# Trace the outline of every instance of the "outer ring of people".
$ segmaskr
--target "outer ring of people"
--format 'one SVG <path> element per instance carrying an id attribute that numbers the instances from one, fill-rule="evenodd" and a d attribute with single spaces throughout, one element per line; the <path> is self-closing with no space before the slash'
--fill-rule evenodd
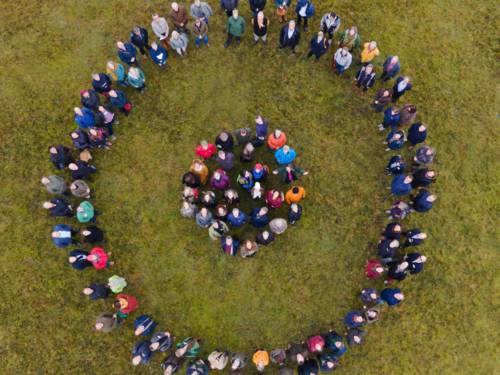
<path id="1" fill-rule="evenodd" d="M 438 197 L 429 189 L 436 180 L 435 149 L 427 144 L 427 125 L 417 120 L 417 107 L 409 103 L 396 107 L 396 103 L 413 88 L 411 78 L 400 74 L 401 63 L 397 55 L 388 55 L 383 64 L 380 80 L 385 87 L 378 90 L 371 104 L 375 112 L 384 114 L 377 130 L 388 132 L 383 145 L 390 156 L 385 171 L 389 179 L 387 197 L 392 203 L 386 210 L 388 220 L 373 251 L 374 255 L 363 265 L 367 279 L 383 281 L 385 288 L 380 291 L 370 286 L 360 290 L 359 306 L 345 314 L 341 326 L 322 332 L 315 332 L 302 340 L 291 342 L 285 347 L 268 350 L 258 347 L 251 355 L 218 348 L 205 357 L 200 356 L 202 339 L 195 335 L 177 340 L 171 332 L 146 313 L 138 314 L 139 302 L 134 296 L 126 293 L 127 279 L 117 274 L 104 279 L 100 270 L 95 281 L 83 289 L 82 294 L 92 300 L 112 298 L 112 310 L 96 316 L 94 331 L 108 334 L 122 326 L 135 314 L 133 333 L 139 340 L 132 346 L 131 363 L 135 366 L 149 363 L 154 355 L 164 354 L 161 366 L 164 375 L 178 373 L 185 364 L 185 374 L 200 375 L 229 368 L 232 374 L 240 374 L 249 366 L 261 373 L 272 365 L 282 375 L 297 373 L 306 375 L 331 372 L 339 368 L 341 358 L 352 347 L 362 344 L 369 325 L 379 320 L 384 311 L 398 306 L 406 298 L 397 284 L 423 271 L 427 257 L 414 249 L 427 241 L 427 234 L 420 229 L 405 224 L 409 216 L 430 211 Z M 118 61 L 108 61 L 104 73 L 92 73 L 92 88 L 80 91 L 81 106 L 74 108 L 75 130 L 70 133 L 72 148 L 59 144 L 49 146 L 50 161 L 58 173 L 42 177 L 41 182 L 52 198 L 42 204 L 51 216 L 73 218 L 80 224 L 80 229 L 61 223 L 54 226 L 50 236 L 56 248 L 71 249 L 67 260 L 73 269 L 80 271 L 87 269 L 109 270 L 113 267 L 112 254 L 105 249 L 105 232 L 95 224 L 100 213 L 92 204 L 93 191 L 89 182 L 98 169 L 91 162 L 93 152 L 99 149 L 108 150 L 116 138 L 114 128 L 119 124 L 118 115 L 130 116 L 135 108 L 128 96 L 134 91 L 144 94 L 146 77 L 140 65 L 148 59 L 160 68 L 166 68 L 169 53 L 185 58 L 191 33 L 197 48 L 209 47 L 209 22 L 214 12 L 208 3 L 195 0 L 189 10 L 191 21 L 185 8 L 174 1 L 167 19 L 153 13 L 151 25 L 156 40 L 150 43 L 148 29 L 137 25 L 132 28 L 129 42 L 116 41 Z M 202 140 L 195 150 L 196 158 L 182 180 L 183 184 L 181 216 L 194 219 L 199 226 L 208 229 L 210 237 L 220 241 L 222 251 L 229 255 L 254 256 L 259 246 L 265 246 L 301 218 L 300 202 L 306 191 L 290 189 L 290 194 L 264 188 L 265 174 L 276 173 L 284 184 L 293 183 L 309 173 L 295 164 L 295 151 L 287 145 L 285 131 L 278 129 L 269 132 L 269 123 L 262 115 L 255 115 L 255 129 L 245 128 L 220 132 L 214 143 Z M 375 59 L 381 53 L 375 40 L 362 43 L 357 26 L 351 26 L 340 33 L 341 17 L 333 11 L 321 17 L 319 31 L 310 39 L 308 52 L 304 57 L 318 60 L 336 44 L 338 48 L 332 56 L 331 68 L 335 74 L 345 77 L 355 55 L 359 57 L 359 69 L 353 81 L 363 92 L 371 89 L 376 81 Z M 252 240 L 246 239 L 241 245 L 227 234 L 228 228 L 246 222 L 234 206 L 239 198 L 231 189 L 226 172 L 232 168 L 230 155 L 235 143 L 243 146 L 242 161 L 250 162 L 256 147 L 267 147 L 274 153 L 278 168 L 272 170 L 259 163 L 239 174 L 236 182 L 254 199 L 263 199 L 266 204 L 245 218 L 255 226 L 269 227 Z M 307 31 L 316 10 L 311 0 L 298 0 L 294 7 L 289 0 L 276 0 L 274 12 L 281 26 L 278 49 L 295 55 L 303 31 Z M 238 11 L 238 0 L 220 0 L 221 9 L 227 16 L 225 49 L 244 42 L 246 22 Z M 249 0 L 254 47 L 268 48 L 268 28 L 270 20 L 265 16 L 266 0 Z M 289 206 L 288 217 L 269 220 L 263 216 L 286 202 Z M 217 203 L 210 192 L 198 190 L 206 184 L 222 192 L 224 199 Z M 204 160 L 215 158 L 218 168 L 210 175 Z M 411 154 L 409 159 L 400 154 L 405 145 Z M 393 80 L 392 88 L 387 86 Z"/>

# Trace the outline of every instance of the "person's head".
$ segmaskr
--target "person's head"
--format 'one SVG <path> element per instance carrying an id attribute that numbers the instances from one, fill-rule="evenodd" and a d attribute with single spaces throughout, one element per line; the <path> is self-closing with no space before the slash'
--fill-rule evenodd
<path id="1" fill-rule="evenodd" d="M 114 306 L 115 304 L 115 308 L 121 309 L 125 309 L 128 305 L 128 301 L 124 298 L 119 298 L 115 301 Z"/>
<path id="2" fill-rule="evenodd" d="M 365 69 L 365 72 L 368 74 L 372 73 L 374 68 L 374 67 L 371 63 L 367 65 Z"/>
<path id="3" fill-rule="evenodd" d="M 113 70 L 115 69 L 115 63 L 112 61 L 108 61 L 107 64 L 106 63 L 108 69 Z"/>
<path id="4" fill-rule="evenodd" d="M 426 177 L 432 179 L 434 179 L 436 177 L 437 173 L 435 171 L 431 170 L 430 170 L 426 172 Z"/>
<path id="5" fill-rule="evenodd" d="M 140 28 L 138 26 L 134 26 L 133 31 L 134 34 L 140 36 L 141 32 Z"/>
<path id="6" fill-rule="evenodd" d="M 163 375 L 172 375 L 174 371 L 174 367 L 173 366 L 169 364 L 169 365 L 165 367 Z M 176 350 L 175 355 L 178 357 L 182 356 L 183 353 L 182 353 L 181 349 L 177 349 L 179 350 Z"/>
<path id="7" fill-rule="evenodd" d="M 318 36 L 318 40 L 322 40 L 324 38 L 324 34 L 323 31 L 319 31 L 317 35 Z"/>
<path id="8" fill-rule="evenodd" d="M 240 214 L 240 210 L 237 208 L 233 208 L 232 212 L 233 216 L 238 217 Z"/>
<path id="9" fill-rule="evenodd" d="M 253 244 L 251 240 L 247 240 L 246 239 L 245 244 L 244 246 L 248 249 L 251 249 L 253 246 Z"/>
<path id="10" fill-rule="evenodd" d="M 74 107 L 74 113 L 77 115 L 82 116 L 83 114 L 82 110 L 80 110 L 82 109 L 78 107 Z"/>
<path id="11" fill-rule="evenodd" d="M 235 358 L 231 365 L 231 369 L 234 370 L 240 369 L 239 368 L 241 364 L 241 360 L 239 358 Z"/>
<path id="12" fill-rule="evenodd" d="M 258 20 L 262 21 L 264 19 L 264 15 L 263 11 L 259 11 L 257 15 Z"/>
<path id="13" fill-rule="evenodd" d="M 259 124 L 262 124 L 263 123 L 263 119 L 261 115 L 257 115 L 255 118 L 255 122 Z"/>
<path id="14" fill-rule="evenodd" d="M 266 207 L 261 207 L 258 213 L 259 216 L 263 216 L 267 214 L 268 212 L 268 208 Z"/>
<path id="15" fill-rule="evenodd" d="M 118 95 L 116 91 L 114 90 L 110 90 L 108 94 L 112 97 L 116 98 Z"/>
<path id="16" fill-rule="evenodd" d="M 155 52 L 158 48 L 158 44 L 156 42 L 152 42 L 151 45 L 151 47 Z"/>
<path id="17" fill-rule="evenodd" d="M 293 194 L 298 194 L 299 192 L 299 188 L 297 187 L 293 187 L 292 190 Z"/>
<path id="18" fill-rule="evenodd" d="M 48 148 L 49 152 L 49 153 L 53 154 L 57 154 L 57 148 L 55 146 L 51 146 Z"/>
<path id="19" fill-rule="evenodd" d="M 269 238 L 270 234 L 267 230 L 262 233 L 262 238 L 263 236 L 264 240 L 267 240 Z"/>
<path id="20" fill-rule="evenodd" d="M 246 178 L 250 178 L 252 175 L 250 171 L 246 170 L 243 172 L 243 176 Z"/>
<path id="21" fill-rule="evenodd" d="M 97 73 L 92 73 L 91 75 L 93 80 L 98 81 L 100 80 L 100 75 Z"/>
<path id="22" fill-rule="evenodd" d="M 137 355 L 132 358 L 132 364 L 135 366 L 139 365 L 141 361 L 141 356 L 139 355 Z"/>
<path id="23" fill-rule="evenodd" d="M 403 79 L 403 80 L 405 83 L 409 83 L 410 81 L 410 77 L 409 76 L 405 76 Z"/>
<path id="24" fill-rule="evenodd" d="M 153 21 L 157 21 L 160 17 L 157 13 L 154 13 L 152 16 Z"/>
<path id="25" fill-rule="evenodd" d="M 280 195 L 280 192 L 278 190 L 274 190 L 272 196 L 273 199 L 277 199 Z"/>
<path id="26" fill-rule="evenodd" d="M 138 78 L 139 76 L 139 69 L 135 67 L 130 67 L 129 70 L 128 74 L 134 78 Z"/>
<path id="27" fill-rule="evenodd" d="M 117 48 L 121 50 L 125 50 L 125 46 L 123 42 L 121 41 L 117 41 L 116 46 L 117 44 Z"/>
<path id="28" fill-rule="evenodd" d="M 52 202 L 48 201 L 47 201 L 43 203 L 43 208 L 48 209 L 50 209 L 54 207 L 55 206 Z"/>
<path id="29" fill-rule="evenodd" d="M 302 353 L 298 353 L 296 356 L 297 363 L 300 365 L 302 365 L 304 363 L 305 359 L 303 354 Z"/>
<path id="30" fill-rule="evenodd" d="M 233 240 L 231 236 L 227 236 L 225 239 L 226 246 L 227 245 L 232 245 L 233 241 Z"/>
<path id="31" fill-rule="evenodd" d="M 378 274 L 382 274 L 384 272 L 384 268 L 381 266 L 379 266 L 374 269 Z"/>
<path id="32" fill-rule="evenodd" d="M 195 170 L 199 171 L 203 169 L 203 165 L 201 161 L 197 160 L 196 159 L 193 163 L 194 167 Z"/>
<path id="33" fill-rule="evenodd" d="M 88 296 L 94 293 L 94 290 L 92 288 L 88 287 L 87 287 L 85 288 L 84 288 L 82 292 L 84 292 L 82 293 Z"/>
<path id="34" fill-rule="evenodd" d="M 298 203 L 292 203 L 292 205 L 290 207 L 293 212 L 297 213 L 299 208 L 297 204 Z"/>
<path id="35" fill-rule="evenodd" d="M 372 300 L 374 300 L 378 298 L 378 296 L 376 292 L 371 292 L 369 295 Z"/>
<path id="36" fill-rule="evenodd" d="M 399 301 L 402 301 L 404 298 L 404 294 L 400 292 L 395 294 L 394 293 L 394 298 Z"/>
<path id="37" fill-rule="evenodd" d="M 389 243 L 389 247 L 395 249 L 393 248 L 398 248 L 399 246 L 399 241 L 395 239 L 393 240 Z"/>
<path id="38" fill-rule="evenodd" d="M 354 315 L 352 319 L 354 323 L 355 322 L 358 323 L 362 323 L 364 319 L 363 318 L 361 315 Z"/>
<path id="39" fill-rule="evenodd" d="M 369 49 L 372 50 L 377 48 L 377 44 L 376 41 L 371 41 L 369 44 Z"/>
<path id="40" fill-rule="evenodd" d="M 390 96 L 390 91 L 386 89 L 383 91 L 383 96 L 385 97 Z"/>
<path id="41" fill-rule="evenodd" d="M 76 262 L 77 258 L 74 256 L 70 256 L 68 259 L 69 263 L 72 264 Z"/>
<path id="42" fill-rule="evenodd" d="M 229 138 L 229 136 L 227 132 L 224 131 L 219 134 L 219 139 L 224 142 L 226 142 Z"/>
<path id="43" fill-rule="evenodd" d="M 225 160 L 226 156 L 226 154 L 223 150 L 219 150 L 217 154 L 220 159 Z"/>
<path id="44" fill-rule="evenodd" d="M 85 229 L 83 231 L 82 229 L 82 234 L 83 236 L 87 236 L 91 234 L 91 232 L 89 230 Z"/>
<path id="45" fill-rule="evenodd" d="M 406 176 L 404 180 L 405 185 L 406 184 L 410 184 L 411 183 L 413 179 L 412 176 Z"/>
<path id="46" fill-rule="evenodd" d="M 206 207 L 202 207 L 204 208 L 201 208 L 200 213 L 200 215 L 204 217 L 208 215 L 208 209 Z"/>
<path id="47" fill-rule="evenodd" d="M 349 35 L 352 36 L 356 35 L 357 33 L 357 28 L 356 26 L 352 26 L 349 30 Z"/>
<path id="48" fill-rule="evenodd" d="M 238 8 L 237 10 L 236 8 L 232 10 L 232 17 L 236 19 L 236 17 L 237 19 L 239 15 Z"/>
<path id="49" fill-rule="evenodd" d="M 235 193 L 234 190 L 231 189 L 227 191 L 226 194 L 228 198 L 232 198 L 235 197 Z"/>
<path id="50" fill-rule="evenodd" d="M 282 133 L 283 132 L 279 129 L 276 129 L 274 132 L 274 137 L 278 139 L 279 138 L 281 137 Z"/>
<path id="51" fill-rule="evenodd" d="M 173 30 L 171 35 L 173 39 L 178 39 L 180 35 L 176 30 Z"/>
<path id="52" fill-rule="evenodd" d="M 421 263 L 425 263 L 427 259 L 428 258 L 424 255 L 419 256 L 416 260 L 416 262 Z"/>
<path id="53" fill-rule="evenodd" d="M 288 24 L 288 28 L 291 30 L 295 30 L 296 24 L 294 20 L 290 20 Z"/>
<path id="54" fill-rule="evenodd" d="M 260 163 L 256 163 L 255 168 L 254 166 L 254 170 L 259 171 L 263 169 L 263 165 Z"/>
<path id="55" fill-rule="evenodd" d="M 173 2 L 171 5 L 172 10 L 174 10 L 176 12 L 180 11 L 179 10 L 179 6 L 177 2 Z"/>
<path id="56" fill-rule="evenodd" d="M 409 264 L 407 261 L 404 261 L 400 263 L 398 267 L 400 272 L 406 270 L 408 268 Z"/>
<path id="57" fill-rule="evenodd" d="M 265 364 L 261 361 L 259 361 L 256 366 L 258 371 L 261 372 L 263 372 L 265 368 Z"/>
<path id="58" fill-rule="evenodd" d="M 341 55 L 344 56 L 346 56 L 349 52 L 349 51 L 348 47 L 342 47 L 341 51 Z"/>
<path id="59" fill-rule="evenodd" d="M 421 132 L 425 132 L 426 130 L 426 126 L 423 124 L 422 124 L 418 127 L 418 131 Z"/>
<path id="60" fill-rule="evenodd" d="M 90 134 L 94 136 L 95 136 L 99 133 L 97 133 L 97 129 L 95 128 L 90 128 L 89 131 Z"/>
<path id="61" fill-rule="evenodd" d="M 222 176 L 220 172 L 219 171 L 218 169 L 215 173 L 214 171 L 214 179 L 219 180 L 223 177 Z"/>
<path id="62" fill-rule="evenodd" d="M 78 170 L 78 167 L 76 163 L 69 163 L 68 165 L 68 169 L 75 171 Z"/>
<path id="63" fill-rule="evenodd" d="M 90 96 L 89 91 L 87 90 L 82 90 L 80 93 L 82 97 L 87 98 L 91 97 Z"/>
<path id="64" fill-rule="evenodd" d="M 284 145 L 283 147 L 283 151 L 286 155 L 290 150 L 290 147 L 288 145 Z"/>
<path id="65" fill-rule="evenodd" d="M 323 350 L 323 346 L 319 343 L 315 344 L 315 349 L 317 352 L 321 352 Z"/>
<path id="66" fill-rule="evenodd" d="M 432 194 L 428 196 L 427 199 L 428 202 L 434 202 L 437 198 L 437 196 L 433 194 Z"/>
<path id="67" fill-rule="evenodd" d="M 395 64 L 399 61 L 399 57 L 396 55 L 391 58 L 391 63 L 394 64 Z"/>

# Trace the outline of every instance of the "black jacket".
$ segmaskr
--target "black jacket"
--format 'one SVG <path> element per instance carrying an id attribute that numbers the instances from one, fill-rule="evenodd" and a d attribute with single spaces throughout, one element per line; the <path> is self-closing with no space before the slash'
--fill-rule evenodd
<path id="1" fill-rule="evenodd" d="M 295 46 L 299 43 L 300 39 L 300 32 L 298 28 L 296 27 L 293 33 L 291 38 L 288 38 L 288 25 L 284 25 L 281 30 L 280 35 L 280 47 L 288 47 L 295 48 Z"/>
<path id="2" fill-rule="evenodd" d="M 105 93 L 110 91 L 112 87 L 112 83 L 110 78 L 105 74 L 100 72 L 99 77 L 99 81 L 95 80 L 92 81 L 92 85 L 95 91 L 99 93 Z"/>
<path id="3" fill-rule="evenodd" d="M 140 35 L 137 35 L 132 31 L 130 35 L 130 41 L 136 46 L 140 48 L 141 47 L 148 47 L 149 49 L 149 42 L 148 44 L 149 39 L 147 30 L 143 28 L 139 28 L 140 32 Z"/>
<path id="4" fill-rule="evenodd" d="M 56 169 L 64 169 L 69 163 L 73 162 L 73 158 L 71 154 L 71 151 L 66 147 L 62 145 L 55 146 L 57 153 L 55 154 L 50 153 L 50 160 L 53 164 Z"/>
<path id="5" fill-rule="evenodd" d="M 256 12 L 260 11 L 264 9 L 266 4 L 266 0 L 249 0 L 250 9 L 254 12 Z"/>
<path id="6" fill-rule="evenodd" d="M 238 0 L 221 0 L 220 4 L 222 9 L 228 12 L 231 12 L 238 7 Z"/>
<path id="7" fill-rule="evenodd" d="M 97 111 L 98 107 L 101 105 L 100 100 L 100 98 L 97 92 L 93 90 L 87 90 L 89 97 L 87 97 L 81 96 L 81 104 L 85 107 L 92 110 Z"/>
<path id="8" fill-rule="evenodd" d="M 256 242 L 261 245 L 268 245 L 275 240 L 275 236 L 271 231 L 267 231 L 269 232 L 269 237 L 266 239 L 263 238 L 263 232 L 257 234 L 256 237 Z"/>
<path id="9" fill-rule="evenodd" d="M 101 229 L 94 225 L 89 225 L 84 229 L 90 232 L 87 236 L 82 236 L 84 242 L 89 243 L 98 243 L 103 241 L 104 239 L 104 233 Z"/>

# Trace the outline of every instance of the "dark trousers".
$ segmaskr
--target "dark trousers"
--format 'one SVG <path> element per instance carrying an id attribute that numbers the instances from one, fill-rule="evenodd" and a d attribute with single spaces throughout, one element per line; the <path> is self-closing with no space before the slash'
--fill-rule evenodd
<path id="1" fill-rule="evenodd" d="M 316 60 L 319 60 L 320 58 L 324 53 L 316 53 L 311 50 L 310 50 L 308 54 L 307 53 L 307 58 L 310 58 L 313 54 L 316 58 Z"/>
<path id="2" fill-rule="evenodd" d="M 307 17 L 303 17 L 299 15 L 297 15 L 297 22 L 296 22 L 298 27 L 300 27 L 302 19 L 303 21 L 304 19 L 304 28 L 305 30 L 308 26 L 308 19 Z"/>
<path id="3" fill-rule="evenodd" d="M 229 33 L 227 35 L 227 39 L 225 45 L 228 46 L 232 43 L 234 37 L 235 38 L 238 45 L 241 41 L 241 36 L 235 36 Z"/>

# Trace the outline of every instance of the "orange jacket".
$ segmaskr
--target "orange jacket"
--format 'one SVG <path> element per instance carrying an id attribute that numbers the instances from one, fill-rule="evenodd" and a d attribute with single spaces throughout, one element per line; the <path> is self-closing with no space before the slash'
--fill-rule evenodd
<path id="1" fill-rule="evenodd" d="M 287 191 L 285 197 L 286 203 L 290 205 L 292 203 L 297 203 L 306 196 L 306 192 L 304 188 L 300 186 L 295 187 L 298 188 L 298 192 L 296 193 L 293 192 L 294 187 Z"/>
<path id="2" fill-rule="evenodd" d="M 269 135 L 268 140 L 268 142 L 267 140 L 268 145 L 271 149 L 276 150 L 281 148 L 286 144 L 287 138 L 285 133 L 281 131 L 281 134 L 279 138 L 275 138 L 274 133 L 274 132 Z"/>
<path id="3" fill-rule="evenodd" d="M 202 161 L 198 159 L 194 159 L 189 169 L 189 171 L 193 173 L 199 177 L 202 184 L 206 184 L 208 176 L 209 172 L 208 168 L 203 161 Z M 195 162 L 199 162 L 203 165 L 202 169 L 199 171 L 195 170 Z"/>

